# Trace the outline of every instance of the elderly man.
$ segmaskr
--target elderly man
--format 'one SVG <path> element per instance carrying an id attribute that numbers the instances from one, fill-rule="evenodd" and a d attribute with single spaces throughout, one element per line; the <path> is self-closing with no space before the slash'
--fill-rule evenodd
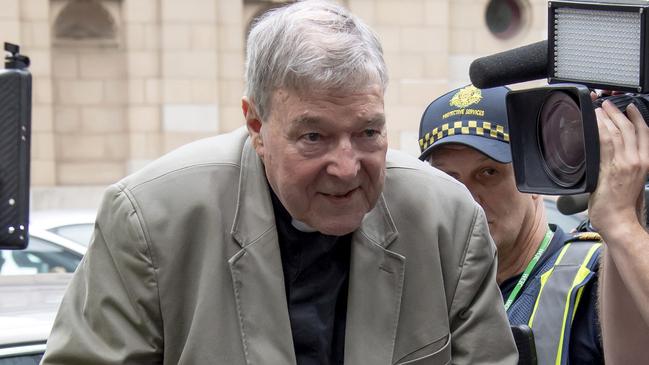
<path id="1" fill-rule="evenodd" d="M 432 102 L 423 114 L 420 127 L 421 158 L 465 184 L 485 212 L 491 234 L 498 248 L 498 264 L 497 281 L 500 286 L 510 322 L 514 325 L 525 324 L 533 329 L 539 364 L 601 364 L 604 360 L 600 341 L 600 330 L 596 311 L 598 260 L 601 245 L 597 242 L 589 242 L 593 235 L 569 235 L 547 222 L 542 197 L 538 195 L 520 193 L 516 187 L 509 142 L 505 97 L 508 91 L 506 87 L 480 90 L 471 85 L 451 91 Z"/>
<path id="2" fill-rule="evenodd" d="M 247 87 L 242 106 L 247 128 L 182 147 L 108 189 L 99 213 L 93 241 L 64 298 L 42 364 L 373 364 L 514 364 L 517 356 L 495 280 L 495 251 L 483 213 L 461 184 L 414 159 L 388 151 L 383 100 L 387 77 L 380 44 L 372 31 L 343 8 L 326 2 L 303 1 L 270 12 L 256 23 L 248 38 Z"/>

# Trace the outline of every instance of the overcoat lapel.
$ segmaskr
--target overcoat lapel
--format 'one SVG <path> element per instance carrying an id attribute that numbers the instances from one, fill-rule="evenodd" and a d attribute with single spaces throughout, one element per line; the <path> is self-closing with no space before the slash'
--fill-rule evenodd
<path id="1" fill-rule="evenodd" d="M 241 164 L 240 186 L 237 212 L 231 233 L 242 249 L 229 260 L 239 318 L 242 341 L 247 364 L 296 364 L 288 313 L 279 245 L 272 205 L 262 163 L 252 148 L 248 139 L 244 147 Z"/>
<path id="2" fill-rule="evenodd" d="M 345 365 L 351 365 L 374 364 L 372 365 L 391 364 L 399 316 L 405 269 L 405 258 L 387 249 L 397 236 L 397 232 L 382 195 L 375 208 L 367 214 L 360 229 L 353 235 L 351 252 L 350 283 L 349 281 L 345 351 Z"/>
<path id="3" fill-rule="evenodd" d="M 232 230 L 233 237 L 241 246 L 241 250 L 229 260 L 233 283 L 245 356 L 248 364 L 296 364 L 291 332 L 278 239 L 272 205 L 262 163 L 247 140 L 243 150 L 237 212 Z M 366 215 L 360 228 L 354 234 L 352 240 L 345 343 L 345 365 L 390 364 L 392 360 L 404 281 L 405 257 L 387 249 L 398 235 L 382 195 L 375 208 Z"/>

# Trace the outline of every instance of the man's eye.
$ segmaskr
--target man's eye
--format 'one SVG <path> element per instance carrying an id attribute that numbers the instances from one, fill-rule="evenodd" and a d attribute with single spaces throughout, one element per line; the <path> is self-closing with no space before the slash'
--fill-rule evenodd
<path id="1" fill-rule="evenodd" d="M 364 135 L 364 136 L 370 138 L 374 137 L 379 134 L 379 131 L 374 129 L 367 129 L 363 131 Z"/>
<path id="2" fill-rule="evenodd" d="M 320 140 L 321 139 L 321 135 L 318 133 L 312 132 L 304 135 L 303 136 L 304 139 L 310 142 L 316 142 Z"/>
<path id="3" fill-rule="evenodd" d="M 488 177 L 496 175 L 497 173 L 496 169 L 490 168 L 486 168 L 482 170 L 481 173 L 483 176 L 487 176 Z"/>

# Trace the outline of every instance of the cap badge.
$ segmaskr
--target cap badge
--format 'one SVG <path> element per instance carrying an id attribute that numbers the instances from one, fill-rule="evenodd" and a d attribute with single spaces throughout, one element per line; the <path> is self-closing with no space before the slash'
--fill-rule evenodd
<path id="1" fill-rule="evenodd" d="M 481 90 L 472 85 L 463 88 L 456 93 L 452 98 L 449 103 L 450 106 L 454 106 L 458 108 L 465 108 L 473 104 L 479 103 L 482 99 Z"/>

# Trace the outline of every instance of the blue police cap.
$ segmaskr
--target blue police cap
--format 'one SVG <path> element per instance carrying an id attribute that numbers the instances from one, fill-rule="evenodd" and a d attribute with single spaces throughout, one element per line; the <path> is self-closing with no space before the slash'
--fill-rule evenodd
<path id="1" fill-rule="evenodd" d="M 426 160 L 433 149 L 447 143 L 461 144 L 475 149 L 496 161 L 509 164 L 512 160 L 509 142 L 509 136 L 505 98 L 509 88 L 503 86 L 487 89 L 478 89 L 472 85 L 468 85 L 450 92 L 436 99 L 427 107 L 422 116 L 419 132 L 420 160 Z"/>

